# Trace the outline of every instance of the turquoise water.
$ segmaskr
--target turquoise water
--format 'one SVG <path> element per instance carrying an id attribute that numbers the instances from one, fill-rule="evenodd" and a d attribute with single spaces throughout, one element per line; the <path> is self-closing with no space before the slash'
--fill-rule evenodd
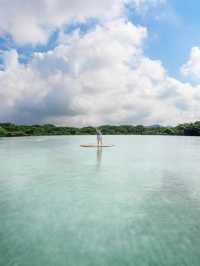
<path id="1" fill-rule="evenodd" d="M 7 266 L 114 266 L 163 266 L 200 265 L 200 155 L 200 138 L 192 137 L 145 136 L 105 136 L 105 142 L 117 145 L 112 148 L 97 149 L 91 148 L 79 148 L 80 144 L 92 143 L 96 140 L 94 136 L 57 136 L 55 137 L 39 137 L 0 139 L 0 266 Z"/>

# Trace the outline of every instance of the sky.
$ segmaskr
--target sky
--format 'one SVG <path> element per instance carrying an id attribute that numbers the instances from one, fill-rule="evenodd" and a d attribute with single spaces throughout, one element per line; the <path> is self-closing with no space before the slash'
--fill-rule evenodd
<path id="1" fill-rule="evenodd" d="M 79 126 L 93 126 L 105 124 L 140 124 L 149 125 L 153 124 L 172 125 L 200 120 L 200 33 L 199 29 L 200 23 L 199 11 L 200 7 L 200 2 L 196 0 L 187 1 L 175 0 L 73 0 L 0 0 L 0 121 L 22 124 L 39 124 L 50 123 L 58 125 Z"/>

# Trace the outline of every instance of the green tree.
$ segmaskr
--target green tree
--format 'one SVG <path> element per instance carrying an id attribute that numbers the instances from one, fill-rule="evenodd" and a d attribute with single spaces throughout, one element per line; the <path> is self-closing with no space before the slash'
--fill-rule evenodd
<path id="1" fill-rule="evenodd" d="M 4 128 L 0 127 L 0 137 L 6 137 L 8 133 Z"/>

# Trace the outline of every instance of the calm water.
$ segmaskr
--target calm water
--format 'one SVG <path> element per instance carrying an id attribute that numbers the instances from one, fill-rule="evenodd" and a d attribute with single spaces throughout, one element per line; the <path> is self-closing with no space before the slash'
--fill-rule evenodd
<path id="1" fill-rule="evenodd" d="M 105 141 L 110 144 L 116 144 L 116 147 L 99 150 L 92 148 L 86 149 L 78 147 L 82 143 L 91 143 L 96 140 L 94 136 L 63 136 L 59 137 L 41 137 L 0 139 L 0 266 L 130 266 L 163 266 L 200 265 L 200 138 L 190 137 L 134 136 L 105 136 Z"/>

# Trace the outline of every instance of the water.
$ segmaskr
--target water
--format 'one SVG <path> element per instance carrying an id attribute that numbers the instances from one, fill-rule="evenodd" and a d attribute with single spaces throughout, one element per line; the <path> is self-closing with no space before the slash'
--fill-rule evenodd
<path id="1" fill-rule="evenodd" d="M 133 266 L 159 266 L 200 265 L 200 166 L 200 138 L 190 137 L 146 136 L 106 136 L 105 141 L 110 144 L 117 144 L 112 148 L 99 149 L 89 148 L 79 148 L 80 143 L 91 143 L 96 140 L 94 136 L 58 136 L 54 137 L 39 137 L 0 139 L 0 266 L 38 266 L 42 265 L 55 266 Z"/>

